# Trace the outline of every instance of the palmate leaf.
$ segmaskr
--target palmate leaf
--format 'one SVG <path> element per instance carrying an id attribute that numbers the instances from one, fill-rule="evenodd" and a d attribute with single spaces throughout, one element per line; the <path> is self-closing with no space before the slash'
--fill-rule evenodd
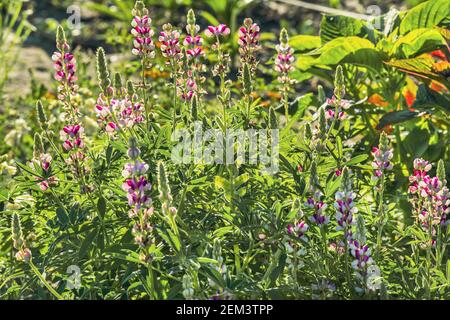
<path id="1" fill-rule="evenodd" d="M 354 36 L 350 37 L 343 37 L 334 39 L 318 49 L 311 52 L 312 55 L 317 54 L 321 55 L 314 61 L 315 64 L 322 65 L 336 65 L 340 63 L 351 63 L 370 68 L 375 70 L 379 70 L 382 64 L 382 55 L 376 50 L 374 45 L 369 40 Z"/>
<path id="2" fill-rule="evenodd" d="M 450 1 L 446 0 L 430 0 L 415 7 L 408 11 L 402 20 L 400 27 L 400 33 L 404 35 L 405 34 L 413 30 L 420 28 L 431 28 L 439 25 L 448 28 L 450 25 Z"/>
<path id="3" fill-rule="evenodd" d="M 407 58 L 419 55 L 426 52 L 430 52 L 444 47 L 446 46 L 446 40 L 438 30 L 434 29 L 421 28 L 412 31 L 405 35 L 399 38 L 394 44 L 390 51 L 391 55 L 397 58 Z"/>

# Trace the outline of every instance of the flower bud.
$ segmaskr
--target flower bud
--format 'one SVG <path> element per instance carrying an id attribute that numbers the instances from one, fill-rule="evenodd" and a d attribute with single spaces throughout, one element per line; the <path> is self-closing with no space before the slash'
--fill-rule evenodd
<path id="1" fill-rule="evenodd" d="M 272 129 L 278 129 L 278 123 L 275 111 L 274 110 L 271 106 L 269 109 L 269 128 Z"/>
<path id="2" fill-rule="evenodd" d="M 37 113 L 40 126 L 41 129 L 44 130 L 48 129 L 48 121 L 44 111 L 42 103 L 39 99 L 36 104 Z"/>
<path id="3" fill-rule="evenodd" d="M 126 84 L 127 88 L 127 92 L 129 96 L 133 96 L 135 92 L 134 87 L 134 85 L 132 81 L 130 80 L 128 80 Z"/>
<path id="4" fill-rule="evenodd" d="M 307 139 L 311 139 L 312 137 L 312 131 L 311 127 L 309 123 L 306 123 L 304 127 L 304 137 Z"/>
<path id="5" fill-rule="evenodd" d="M 444 185 L 446 185 L 446 171 L 444 161 L 441 159 L 440 159 L 437 166 L 437 173 L 436 175 L 438 178 L 443 184 Z"/>
<path id="6" fill-rule="evenodd" d="M 44 153 L 44 148 L 43 143 L 41 137 L 39 133 L 35 133 L 34 138 L 34 143 L 33 156 L 35 159 L 39 159 L 40 155 Z"/>
<path id="7" fill-rule="evenodd" d="M 134 160 L 138 158 L 140 154 L 140 151 L 138 147 L 137 146 L 137 141 L 135 137 L 133 136 L 129 138 L 129 143 L 128 156 L 132 159 Z"/>
<path id="8" fill-rule="evenodd" d="M 158 187 L 162 199 L 161 200 L 165 201 L 169 199 L 170 197 L 170 186 L 169 186 L 165 168 L 164 164 L 160 161 L 159 163 L 158 161 L 158 176 L 157 174 L 158 182 Z"/>
<path id="9" fill-rule="evenodd" d="M 195 121 L 198 119 L 198 100 L 197 95 L 194 95 L 192 99 L 191 100 L 191 112 L 192 120 Z"/>
<path id="10" fill-rule="evenodd" d="M 107 89 L 111 86 L 111 81 L 109 77 L 109 75 L 106 58 L 104 49 L 101 47 L 99 47 L 96 54 L 97 70 L 98 78 L 100 87 L 104 93 L 107 93 Z"/>
<path id="11" fill-rule="evenodd" d="M 114 76 L 114 88 L 118 91 L 116 92 L 120 92 L 122 88 L 122 79 L 120 73 L 115 73 Z"/>
<path id="12" fill-rule="evenodd" d="M 23 242 L 23 236 L 20 218 L 15 212 L 12 217 L 11 227 L 12 233 L 12 235 L 13 245 L 15 249 L 19 250 L 22 248 Z"/>
<path id="13" fill-rule="evenodd" d="M 187 24 L 190 25 L 195 25 L 196 21 L 196 19 L 194 11 L 191 8 L 188 12 L 187 17 Z"/>
<path id="14" fill-rule="evenodd" d="M 326 132 L 326 117 L 324 108 L 320 108 L 319 111 L 319 130 L 322 135 L 324 135 Z"/>
<path id="15" fill-rule="evenodd" d="M 323 85 L 318 85 L 318 100 L 320 105 L 323 105 L 326 101 L 326 95 L 322 86 Z"/>
<path id="16" fill-rule="evenodd" d="M 284 28 L 283 28 L 280 33 L 280 37 L 279 40 L 280 42 L 283 46 L 287 46 L 289 41 L 289 38 L 287 30 Z"/>
<path id="17" fill-rule="evenodd" d="M 67 49 L 67 42 L 64 30 L 62 26 L 60 25 L 58 25 L 56 35 L 56 45 L 57 49 L 63 52 L 64 51 Z"/>
<path id="18" fill-rule="evenodd" d="M 244 64 L 242 73 L 243 85 L 243 91 L 246 96 L 250 95 L 252 91 L 251 78 L 250 69 L 248 64 Z"/>
<path id="19" fill-rule="evenodd" d="M 345 88 L 343 71 L 342 67 L 339 65 L 338 65 L 336 70 L 334 86 L 335 86 L 334 93 L 334 94 L 339 100 L 343 98 L 345 94 Z"/>

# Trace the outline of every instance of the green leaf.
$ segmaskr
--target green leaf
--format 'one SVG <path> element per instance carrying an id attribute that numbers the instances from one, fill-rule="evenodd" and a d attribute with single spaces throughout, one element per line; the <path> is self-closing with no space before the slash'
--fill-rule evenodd
<path id="1" fill-rule="evenodd" d="M 403 141 L 403 145 L 406 150 L 413 158 L 420 157 L 426 152 L 429 146 L 430 136 L 429 131 L 415 127 L 407 136 Z"/>
<path id="2" fill-rule="evenodd" d="M 346 165 L 350 166 L 353 165 L 358 164 L 365 161 L 369 156 L 366 154 L 362 154 L 354 157 L 347 162 Z"/>
<path id="3" fill-rule="evenodd" d="M 305 35 L 297 35 L 290 38 L 289 41 L 290 46 L 294 49 L 297 53 L 310 50 L 315 49 L 321 46 L 321 39 L 319 36 Z"/>
<path id="4" fill-rule="evenodd" d="M 328 15 L 324 15 L 321 22 L 320 27 L 320 37 L 323 43 L 325 43 L 340 37 L 363 36 L 368 34 L 368 29 L 365 23 L 360 20 L 354 18 L 342 16 Z"/>
<path id="5" fill-rule="evenodd" d="M 407 58 L 419 55 L 423 53 L 430 52 L 446 46 L 446 41 L 438 30 L 432 29 L 420 28 L 422 29 L 417 29 L 410 32 L 404 36 L 399 38 L 394 44 L 390 51 L 391 55 L 392 55 L 398 58 Z"/>
<path id="6" fill-rule="evenodd" d="M 422 28 L 431 28 L 438 25 L 441 25 L 447 28 L 449 27 L 450 5 L 450 1 L 446 0 L 429 0 L 409 10 L 402 20 L 400 27 L 400 33 L 405 34 L 415 29 Z"/>
<path id="7" fill-rule="evenodd" d="M 202 269 L 206 274 L 208 278 L 221 287 L 224 288 L 226 287 L 226 284 L 221 274 L 214 268 L 210 266 L 203 266 Z"/>
<path id="8" fill-rule="evenodd" d="M 382 61 L 381 56 L 374 46 L 369 40 L 357 37 L 347 37 L 343 38 L 337 38 L 327 43 L 324 46 L 310 53 L 313 55 L 318 53 L 321 56 L 314 61 L 315 64 L 324 65 L 336 65 L 345 62 L 372 68 L 375 69 L 380 69 Z"/>
<path id="9" fill-rule="evenodd" d="M 431 107 L 436 107 L 450 114 L 450 99 L 442 94 L 437 93 L 437 92 L 432 90 L 427 86 L 420 84 L 416 97 L 416 99 L 412 107 L 418 109 L 423 109 L 427 110 Z"/>
<path id="10" fill-rule="evenodd" d="M 103 196 L 100 196 L 97 202 L 97 207 L 98 211 L 102 218 L 105 216 L 106 210 L 106 201 Z"/>
<path id="11" fill-rule="evenodd" d="M 58 207 L 56 210 L 56 215 L 60 224 L 63 226 L 66 226 L 69 221 L 69 218 L 66 212 L 63 207 Z"/>
<path id="12" fill-rule="evenodd" d="M 376 128 L 378 130 L 379 130 L 388 125 L 393 124 L 399 123 L 410 120 L 416 118 L 419 114 L 418 112 L 407 110 L 402 110 L 400 111 L 396 111 L 385 114 L 380 120 Z"/>
<path id="13" fill-rule="evenodd" d="M 89 233 L 83 241 L 80 247 L 80 249 L 78 253 L 80 259 L 84 258 L 86 255 L 89 249 L 93 243 L 93 240 L 97 234 L 97 229 L 94 229 Z"/>

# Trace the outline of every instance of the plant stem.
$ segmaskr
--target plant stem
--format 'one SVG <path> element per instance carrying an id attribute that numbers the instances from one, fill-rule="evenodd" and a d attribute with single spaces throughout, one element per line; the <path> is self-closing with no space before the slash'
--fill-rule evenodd
<path id="1" fill-rule="evenodd" d="M 64 298 L 54 290 L 52 286 L 48 283 L 30 259 L 29 264 L 29 265 L 33 271 L 40 280 L 44 285 L 52 294 L 55 297 L 59 300 L 64 300 Z"/>

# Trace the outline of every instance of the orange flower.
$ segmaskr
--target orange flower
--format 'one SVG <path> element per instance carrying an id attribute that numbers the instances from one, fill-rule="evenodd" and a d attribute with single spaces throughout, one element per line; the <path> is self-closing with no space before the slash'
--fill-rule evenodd
<path id="1" fill-rule="evenodd" d="M 386 101 L 384 99 L 381 95 L 377 94 L 373 94 L 373 95 L 369 97 L 368 102 L 374 105 L 381 107 L 385 107 L 389 106 L 389 103 Z"/>

